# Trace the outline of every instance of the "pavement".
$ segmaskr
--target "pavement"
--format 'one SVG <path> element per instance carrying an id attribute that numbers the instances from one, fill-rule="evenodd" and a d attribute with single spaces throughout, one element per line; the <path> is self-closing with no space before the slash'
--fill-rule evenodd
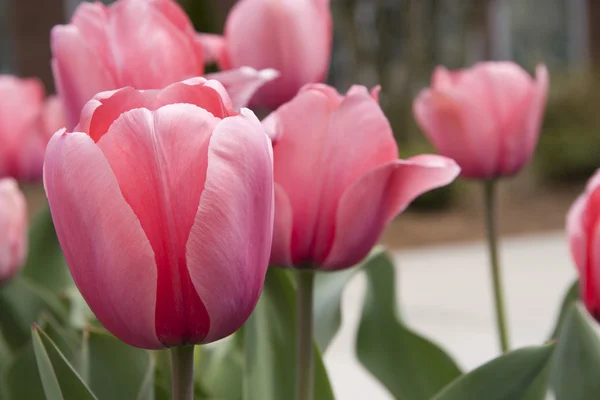
<path id="1" fill-rule="evenodd" d="M 393 252 L 397 269 L 398 305 L 411 328 L 439 344 L 456 359 L 463 369 L 470 370 L 499 355 L 493 311 L 493 301 L 486 249 L 483 242 L 475 242 L 397 251 Z M 576 277 L 564 232 L 504 238 L 499 246 L 506 297 L 509 331 L 512 348 L 544 343 L 553 327 L 563 295 Z M 364 277 L 359 274 L 352 280 L 344 293 L 342 305 L 343 319 L 342 327 L 325 354 L 325 361 L 337 400 L 392 400 L 392 396 L 358 363 L 354 351 L 355 337 L 365 289 Z"/>

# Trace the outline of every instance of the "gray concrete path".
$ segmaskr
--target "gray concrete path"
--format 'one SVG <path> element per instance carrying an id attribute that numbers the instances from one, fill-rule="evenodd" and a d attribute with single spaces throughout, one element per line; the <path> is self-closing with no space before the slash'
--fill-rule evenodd
<path id="1" fill-rule="evenodd" d="M 443 346 L 466 369 L 471 369 L 499 355 L 493 314 L 491 285 L 485 247 L 482 242 L 397 251 L 394 255 L 397 263 L 398 301 L 404 316 L 412 328 Z M 563 231 L 548 234 L 507 238 L 501 243 L 501 260 L 506 291 L 509 326 L 512 347 L 543 343 L 552 329 L 563 294 L 576 276 Z M 354 354 L 355 334 L 365 288 L 363 277 L 358 275 L 349 285 L 343 298 L 343 327 L 324 356 L 337 399 L 342 400 L 383 400 L 392 399 L 385 389 L 360 366 Z"/>

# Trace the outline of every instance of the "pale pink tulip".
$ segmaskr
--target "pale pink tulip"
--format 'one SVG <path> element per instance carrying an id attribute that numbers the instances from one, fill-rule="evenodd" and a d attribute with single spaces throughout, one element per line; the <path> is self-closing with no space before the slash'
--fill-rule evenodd
<path id="1" fill-rule="evenodd" d="M 27 251 L 27 216 L 25 199 L 18 186 L 15 180 L 11 178 L 0 179 L 0 285 L 6 282 L 18 272 L 20 268 L 24 265 Z"/>
<path id="2" fill-rule="evenodd" d="M 200 35 L 199 40 L 203 43 L 207 61 L 216 60 L 221 68 L 225 70 L 247 66 L 258 69 L 273 68 L 280 72 L 280 77 L 261 88 L 253 99 L 253 104 L 273 109 L 292 98 L 304 84 L 324 81 L 328 70 L 332 40 L 332 23 L 328 0 L 287 0 L 283 1 L 263 0 L 241 0 L 233 8 L 227 18 L 224 37 L 211 34 Z"/>
<path id="3" fill-rule="evenodd" d="M 225 90 L 218 82 L 197 78 L 187 82 L 173 84 L 162 90 L 139 91 L 129 88 L 99 94 L 84 107 L 80 124 L 74 133 L 57 132 L 49 143 L 44 168 L 44 183 L 59 240 L 75 283 L 92 310 L 107 329 L 120 339 L 134 346 L 152 349 L 171 346 L 211 342 L 230 334 L 242 325 L 251 313 L 261 292 L 268 263 L 272 237 L 273 209 L 272 158 L 271 145 L 263 127 L 251 111 L 242 108 L 241 116 L 233 111 Z"/>
<path id="4" fill-rule="evenodd" d="M 422 155 L 405 160 L 398 159 L 398 151 L 391 128 L 376 99 L 362 86 L 353 86 L 344 97 L 340 95 L 333 88 L 323 85 L 308 85 L 295 98 L 281 107 L 265 119 L 264 123 L 277 139 L 274 149 L 275 198 L 275 225 L 271 262 L 277 266 L 333 270 L 352 266 L 366 256 L 388 223 L 406 208 L 413 199 L 424 192 L 452 182 L 459 172 L 459 167 L 451 160 L 442 156 Z"/>
<path id="5" fill-rule="evenodd" d="M 462 169 L 461 175 L 467 178 L 488 179 L 516 174 L 531 159 L 537 143 L 546 101 L 548 86 L 548 74 L 544 65 L 537 66 L 535 80 L 516 64 L 511 62 L 485 62 L 477 64 L 469 69 L 451 72 L 442 67 L 438 67 L 433 75 L 431 88 L 423 90 L 414 102 L 414 114 L 417 121 L 429 139 L 441 154 L 455 159 Z"/>
<path id="6" fill-rule="evenodd" d="M 51 38 L 53 72 L 59 94 L 63 99 L 68 113 L 70 129 L 77 123 L 82 107 L 97 93 L 129 86 L 138 89 L 160 89 L 179 81 L 204 75 L 204 58 L 201 44 L 188 17 L 174 0 L 119 0 L 108 7 L 99 2 L 92 3 L 84 2 L 78 6 L 69 25 L 60 25 L 53 28 Z M 244 79 L 237 79 L 236 84 L 256 86 L 264 83 L 265 76 L 253 70 L 252 74 L 239 72 Z M 244 106 L 243 102 L 233 97 L 234 104 Z"/>
<path id="7" fill-rule="evenodd" d="M 12 177 L 18 180 L 29 181 L 41 180 L 44 153 L 47 142 L 55 131 L 63 127 L 65 123 L 62 105 L 57 98 L 51 97 L 45 100 L 43 85 L 35 78 L 22 79 L 8 75 L 0 75 L 0 177 Z"/>
<path id="8" fill-rule="evenodd" d="M 596 320 L 600 321 L 600 169 L 589 181 L 583 194 L 574 202 L 567 216 L 567 232 L 570 243 L 571 253 L 578 270 L 580 278 L 580 288 L 581 297 L 589 312 Z"/>

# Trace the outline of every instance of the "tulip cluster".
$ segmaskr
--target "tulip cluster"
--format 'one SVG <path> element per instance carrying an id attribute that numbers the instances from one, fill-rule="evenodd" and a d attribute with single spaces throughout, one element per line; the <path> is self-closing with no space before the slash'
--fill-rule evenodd
<path id="1" fill-rule="evenodd" d="M 415 119 L 440 154 L 401 159 L 389 122 L 379 104 L 379 86 L 371 90 L 355 84 L 344 94 L 325 84 L 332 45 L 332 19 L 328 0 L 239 0 L 228 16 L 223 35 L 196 33 L 189 18 L 174 0 L 116 0 L 112 5 L 82 2 L 68 24 L 54 27 L 51 35 L 52 67 L 59 98 L 45 100 L 39 82 L 0 76 L 0 176 L 33 181 L 42 176 L 56 233 L 75 284 L 101 324 L 123 342 L 139 348 L 158 349 L 210 343 L 232 334 L 246 322 L 260 298 L 269 264 L 310 274 L 306 286 L 298 279 L 297 292 L 312 299 L 312 273 L 350 268 L 366 258 L 388 224 L 422 193 L 450 184 L 458 176 L 480 180 L 490 189 L 497 178 L 515 175 L 530 161 L 537 142 L 548 92 L 548 71 L 538 65 L 534 79 L 512 62 L 484 62 L 464 71 L 435 70 L 431 86 L 420 93 L 413 105 Z M 600 286 L 596 284 L 595 236 L 600 182 L 598 175 L 574 206 L 568 219 L 574 257 L 581 273 L 586 305 L 600 319 Z M 23 263 L 27 246 L 25 204 L 14 179 L 0 180 L 0 284 L 12 277 Z M 493 213 L 493 190 L 486 190 L 490 247 L 497 299 L 501 299 Z M 312 332 L 299 339 L 299 365 L 310 366 Z M 302 393 L 310 391 L 310 381 L 301 370 L 298 384 Z M 256 106 L 271 112 L 261 121 L 246 106 Z M 221 71 L 204 76 L 204 65 L 215 61 Z M 498 325 L 505 334 L 502 306 L 498 303 Z M 307 314 L 311 318 L 312 302 L 298 304 Z M 508 350 L 507 339 L 502 337 L 503 350 Z"/>

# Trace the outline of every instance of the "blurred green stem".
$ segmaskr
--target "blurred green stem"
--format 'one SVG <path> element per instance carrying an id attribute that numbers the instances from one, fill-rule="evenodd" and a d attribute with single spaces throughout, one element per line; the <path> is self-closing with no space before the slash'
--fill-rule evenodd
<path id="1" fill-rule="evenodd" d="M 194 346 L 182 346 L 180 347 L 175 347 L 170 349 L 172 366 L 172 400 L 193 400 L 194 396 L 194 382 L 193 378 L 194 358 Z"/>
<path id="2" fill-rule="evenodd" d="M 314 272 L 310 269 L 306 270 L 297 270 L 297 303 L 298 311 L 297 316 L 298 320 L 297 325 L 297 400 L 313 400 L 313 394 L 313 304 Z"/>
<path id="3" fill-rule="evenodd" d="M 500 273 L 500 266 L 498 252 L 498 236 L 496 224 L 496 208 L 495 195 L 497 182 L 494 178 L 493 180 L 487 180 L 484 184 L 485 214 L 486 230 L 489 254 L 495 303 L 497 326 L 501 350 L 505 354 L 509 349 L 509 344 L 504 302 L 504 296 Z"/>

